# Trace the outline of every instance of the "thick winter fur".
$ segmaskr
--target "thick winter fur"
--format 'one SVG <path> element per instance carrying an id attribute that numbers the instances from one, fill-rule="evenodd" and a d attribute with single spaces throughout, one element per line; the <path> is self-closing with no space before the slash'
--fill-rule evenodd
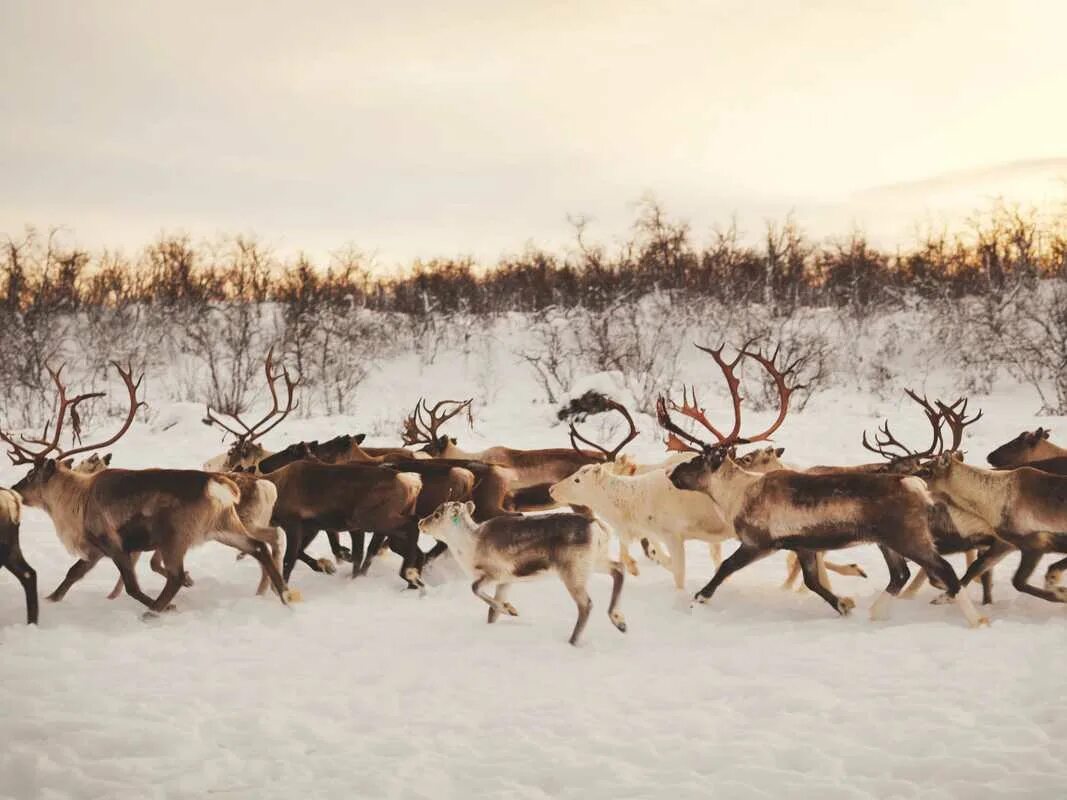
<path id="1" fill-rule="evenodd" d="M 923 469 L 922 475 L 933 489 L 950 497 L 953 502 L 981 519 L 993 529 L 999 541 L 977 559 L 964 576 L 966 582 L 981 574 L 1016 547 L 1022 552 L 1020 564 L 1013 578 L 1013 585 L 1020 591 L 1054 602 L 1067 602 L 1067 588 L 1058 586 L 1060 576 L 1067 568 L 1067 558 L 1055 563 L 1047 569 L 1044 590 L 1029 584 L 1029 579 L 1044 553 L 1067 553 L 1067 478 L 1026 467 L 1009 470 L 988 470 L 964 464 L 959 453 L 945 453 Z"/>
<path id="2" fill-rule="evenodd" d="M 214 539 L 256 557 L 268 572 L 282 603 L 287 602 L 287 592 L 264 543 L 245 527 L 235 511 L 241 494 L 234 481 L 222 475 L 190 470 L 141 470 L 107 469 L 92 475 L 76 472 L 69 465 L 49 459 L 38 463 L 16 487 L 27 505 L 44 509 L 52 519 L 62 544 L 80 559 L 64 581 L 68 585 L 81 577 L 102 556 L 109 556 L 119 568 L 127 593 L 157 613 L 167 608 L 182 585 L 185 574 L 184 557 L 189 548 Z M 152 599 L 142 592 L 132 566 L 131 553 L 159 549 L 168 581 L 158 597 Z"/>
<path id="3" fill-rule="evenodd" d="M 36 573 L 25 560 L 20 549 L 19 534 L 21 518 L 21 502 L 19 494 L 12 490 L 0 488 L 0 568 L 5 568 L 15 576 L 24 590 L 28 624 L 36 624 L 38 620 L 38 598 L 36 584 Z"/>
<path id="4" fill-rule="evenodd" d="M 795 550 L 800 560 L 806 584 L 843 615 L 855 605 L 849 598 L 839 598 L 820 583 L 814 556 L 817 551 L 841 548 L 864 542 L 879 544 L 890 566 L 890 584 L 871 612 L 873 617 L 881 617 L 889 597 L 898 595 L 908 578 L 907 558 L 926 568 L 957 602 L 971 626 L 983 623 L 948 563 L 937 553 L 927 516 L 933 501 L 923 481 L 914 477 L 858 473 L 811 475 L 782 469 L 762 475 L 741 469 L 722 451 L 708 450 L 700 457 L 674 468 L 669 479 L 677 488 L 711 495 L 734 526 L 742 546 L 724 562 L 710 582 L 696 595 L 697 602 L 706 602 L 728 575 L 779 549 Z"/>
<path id="5" fill-rule="evenodd" d="M 474 503 L 449 502 L 419 521 L 419 531 L 446 543 L 456 560 L 473 579 L 472 591 L 490 607 L 488 622 L 493 624 L 501 613 L 518 616 L 517 610 L 505 599 L 510 583 L 535 579 L 548 571 L 556 571 L 578 607 L 578 618 L 569 641 L 576 646 L 586 624 L 593 605 L 586 588 L 590 574 L 595 570 L 612 574 L 613 589 L 607 615 L 621 632 L 626 632 L 625 620 L 618 606 L 624 582 L 624 573 L 621 563 L 611 560 L 608 551 L 608 532 L 597 522 L 577 514 L 521 515 L 501 516 L 480 524 L 473 520 Z M 495 596 L 491 597 L 481 589 L 485 583 L 497 583 Z"/>

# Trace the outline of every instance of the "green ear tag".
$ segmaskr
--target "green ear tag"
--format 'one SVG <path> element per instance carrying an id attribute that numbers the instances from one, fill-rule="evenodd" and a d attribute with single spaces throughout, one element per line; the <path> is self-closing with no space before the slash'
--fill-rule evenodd
<path id="1" fill-rule="evenodd" d="M 454 511 L 453 515 L 452 516 L 452 522 L 455 524 L 459 524 L 460 520 L 460 515 L 458 511 Z"/>

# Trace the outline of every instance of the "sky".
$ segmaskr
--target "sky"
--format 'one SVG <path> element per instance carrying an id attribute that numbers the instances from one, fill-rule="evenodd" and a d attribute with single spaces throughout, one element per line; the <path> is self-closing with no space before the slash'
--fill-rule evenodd
<path id="1" fill-rule="evenodd" d="M 416 258 L 467 255 L 490 260 L 534 242 L 560 248 L 573 236 L 567 217 L 586 217 L 591 237 L 610 242 L 626 236 L 641 198 L 651 196 L 701 234 L 736 218 L 749 233 L 790 213 L 815 237 L 843 234 L 859 225 L 884 242 L 913 234 L 916 225 L 949 221 L 1000 196 L 1036 205 L 1060 202 L 1067 194 L 1067 5 L 1057 0 L 722 2 L 379 2 L 66 2 L 0 2 L 0 234 L 17 235 L 25 225 L 60 226 L 78 245 L 135 250 L 162 232 L 187 232 L 195 238 L 252 233 L 281 252 L 324 254 L 354 245 L 384 267 Z"/>

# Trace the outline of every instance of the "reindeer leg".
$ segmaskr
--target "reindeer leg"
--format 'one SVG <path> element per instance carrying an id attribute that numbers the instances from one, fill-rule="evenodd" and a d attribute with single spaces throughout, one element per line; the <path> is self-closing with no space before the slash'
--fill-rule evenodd
<path id="1" fill-rule="evenodd" d="M 421 578 L 421 572 L 424 562 L 424 555 L 419 546 L 419 534 L 416 520 L 405 524 L 403 530 L 406 537 L 406 545 L 400 575 L 408 584 L 408 588 L 424 590 L 424 585 Z"/>
<path id="2" fill-rule="evenodd" d="M 1045 588 L 1051 591 L 1056 589 L 1059 585 L 1062 574 L 1067 570 L 1067 557 L 1062 560 L 1055 562 L 1048 567 L 1045 574 Z"/>
<path id="3" fill-rule="evenodd" d="M 780 587 L 783 591 L 792 589 L 801 571 L 800 561 L 797 553 L 791 551 L 787 551 L 787 575 L 785 580 Z"/>
<path id="4" fill-rule="evenodd" d="M 716 569 L 721 565 L 723 560 L 722 549 L 722 542 L 719 541 L 709 543 L 709 553 L 714 565 Z"/>
<path id="5" fill-rule="evenodd" d="M 120 549 L 113 549 L 107 552 L 118 569 L 122 578 L 125 590 L 130 597 L 151 609 L 155 601 L 140 588 L 130 554 Z"/>
<path id="6" fill-rule="evenodd" d="M 838 613 L 843 616 L 847 616 L 856 605 L 851 598 L 839 598 L 826 586 L 822 583 L 818 560 L 814 551 L 806 550 L 797 550 L 796 555 L 803 573 L 804 583 L 808 589 L 821 597 Z"/>
<path id="7" fill-rule="evenodd" d="M 888 585 L 872 606 L 869 613 L 871 619 L 876 621 L 888 619 L 889 615 L 888 605 L 893 598 L 898 597 L 910 578 L 910 571 L 906 559 L 898 553 L 885 545 L 878 545 L 886 562 L 890 578 Z"/>
<path id="8" fill-rule="evenodd" d="M 486 582 L 491 580 L 487 575 L 482 574 L 472 583 L 471 588 L 472 592 L 480 599 L 499 613 L 505 613 L 514 616 L 518 615 L 513 606 L 509 608 L 510 604 L 503 604 L 498 602 L 483 591 L 481 587 Z"/>
<path id="9" fill-rule="evenodd" d="M 7 556 L 0 561 L 18 580 L 24 591 L 27 613 L 27 624 L 37 624 L 39 613 L 36 574 L 35 570 L 26 562 L 16 541 L 8 552 Z"/>
<path id="10" fill-rule="evenodd" d="M 585 576 L 578 574 L 573 569 L 565 569 L 561 574 L 564 584 L 574 600 L 578 609 L 578 617 L 569 642 L 572 646 L 576 646 L 591 613 L 593 604 L 586 588 Z"/>
<path id="11" fill-rule="evenodd" d="M 824 562 L 824 569 L 846 576 L 850 576 L 866 578 L 868 577 L 862 568 L 856 563 L 840 564 L 826 560 Z"/>
<path id="12" fill-rule="evenodd" d="M 913 598 L 919 590 L 927 581 L 927 575 L 925 569 L 920 569 L 916 576 L 902 593 L 897 597 L 906 598 Z"/>
<path id="13" fill-rule="evenodd" d="M 982 577 L 1007 555 L 1018 548 L 1006 541 L 998 539 L 983 552 L 979 554 L 976 560 L 970 566 L 960 580 L 960 585 L 966 587 L 976 577 Z M 933 600 L 934 604 L 946 602 L 950 599 L 947 594 Z M 986 585 L 983 580 L 983 587 Z"/>
<path id="14" fill-rule="evenodd" d="M 926 569 L 931 583 L 940 582 L 947 588 L 947 596 L 955 600 L 971 628 L 989 624 L 988 618 L 979 615 L 974 607 L 970 597 L 948 562 L 935 551 L 928 553 L 918 553 L 908 556 L 920 566 Z M 977 561 L 971 566 L 977 566 Z"/>
<path id="15" fill-rule="evenodd" d="M 88 559 L 79 560 L 73 564 L 60 584 L 46 599 L 52 602 L 58 602 L 62 600 L 71 587 L 93 568 L 103 555 L 98 551 L 94 551 Z"/>
<path id="16" fill-rule="evenodd" d="M 507 583 L 498 583 L 494 596 L 494 605 L 491 605 L 488 612 L 487 622 L 490 624 L 494 623 L 502 612 L 510 614 L 512 616 L 520 616 L 515 607 L 506 600 L 507 595 L 511 585 Z"/>
<path id="17" fill-rule="evenodd" d="M 301 547 L 298 558 L 307 565 L 314 571 L 319 573 L 334 574 L 336 570 L 334 562 L 327 558 L 323 558 L 315 559 L 306 553 L 306 549 L 317 537 L 320 531 L 317 527 L 310 529 L 305 525 L 303 531 L 305 539 Z"/>
<path id="18" fill-rule="evenodd" d="M 1038 597 L 1051 602 L 1067 602 L 1067 595 L 1061 591 L 1051 591 L 1038 588 L 1029 584 L 1028 580 L 1044 554 L 1043 550 L 1025 549 L 1022 553 L 1020 563 L 1012 580 L 1013 585 L 1018 591 Z"/>
<path id="19" fill-rule="evenodd" d="M 354 579 L 357 575 L 366 575 L 374 558 L 378 555 L 380 551 L 387 541 L 387 534 L 375 531 L 372 535 L 370 545 L 368 546 L 365 559 L 357 572 L 355 561 L 353 561 L 353 572 L 352 576 Z"/>
<path id="20" fill-rule="evenodd" d="M 668 545 L 670 552 L 670 567 L 674 580 L 676 588 L 681 591 L 685 591 L 686 557 L 684 541 L 680 535 L 672 539 Z"/>
<path id="21" fill-rule="evenodd" d="M 285 533 L 286 545 L 283 561 L 283 579 L 287 583 L 297 560 L 302 551 L 303 545 L 303 523 L 299 520 L 290 520 L 281 524 Z"/>
<path id="22" fill-rule="evenodd" d="M 335 559 L 339 563 L 342 561 L 353 562 L 353 554 L 351 550 L 342 546 L 339 539 L 339 535 L 337 531 L 326 530 L 326 533 L 330 547 Z"/>
<path id="23" fill-rule="evenodd" d="M 694 602 L 701 603 L 706 603 L 725 579 L 735 572 L 752 563 L 769 555 L 772 551 L 759 548 L 742 542 L 741 546 L 723 562 L 711 580 L 694 597 Z"/>
<path id="24" fill-rule="evenodd" d="M 352 570 L 351 577 L 356 577 L 361 571 L 365 555 L 365 535 L 363 531 L 349 531 L 351 545 L 350 549 L 351 555 Z"/>
<path id="25" fill-rule="evenodd" d="M 168 574 L 164 568 L 162 557 L 158 549 L 153 552 L 150 562 L 150 566 L 153 571 L 166 578 Z M 187 571 L 182 575 L 182 583 L 184 587 L 191 587 L 195 583 Z"/>

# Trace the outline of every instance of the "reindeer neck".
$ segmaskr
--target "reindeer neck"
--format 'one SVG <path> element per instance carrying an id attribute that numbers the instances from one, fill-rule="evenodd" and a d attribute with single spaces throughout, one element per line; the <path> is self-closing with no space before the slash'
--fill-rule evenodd
<path id="1" fill-rule="evenodd" d="M 728 461 L 722 465 L 712 476 L 709 483 L 710 495 L 723 512 L 725 518 L 729 520 L 733 519 L 741 512 L 748 490 L 754 485 L 763 479 L 763 475 L 745 470 Z"/>
<path id="2" fill-rule="evenodd" d="M 473 520 L 462 519 L 456 524 L 449 524 L 443 528 L 442 538 L 458 563 L 468 572 L 472 568 L 476 544 L 474 533 L 477 527 Z"/>
<path id="3" fill-rule="evenodd" d="M 60 539 L 68 551 L 81 557 L 86 556 L 82 544 L 84 537 L 85 510 L 90 486 L 96 476 L 60 469 L 48 480 L 41 493 L 43 508 L 52 520 Z"/>
<path id="4" fill-rule="evenodd" d="M 984 519 L 994 521 L 999 519 L 1001 511 L 998 505 L 1004 496 L 1006 487 L 1013 479 L 1011 471 L 994 471 L 971 466 L 961 462 L 951 465 L 948 474 L 933 482 L 932 487 L 935 491 L 942 491 L 958 506 Z"/>

